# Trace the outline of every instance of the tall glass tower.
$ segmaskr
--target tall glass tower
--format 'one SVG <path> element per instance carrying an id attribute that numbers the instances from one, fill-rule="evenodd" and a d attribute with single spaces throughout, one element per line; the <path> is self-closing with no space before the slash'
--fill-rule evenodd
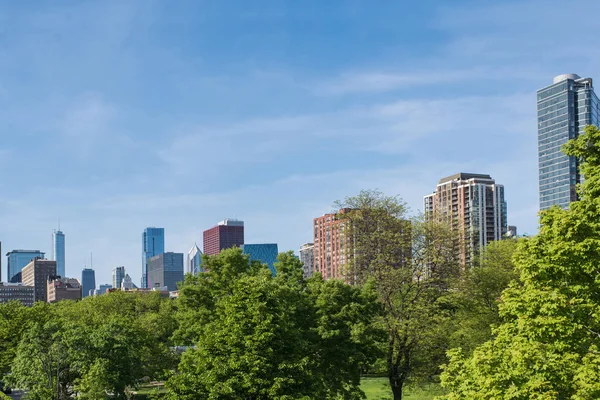
<path id="1" fill-rule="evenodd" d="M 563 74 L 554 78 L 553 84 L 537 91 L 539 185 L 540 210 L 545 210 L 554 205 L 558 205 L 563 208 L 567 208 L 571 202 L 577 200 L 576 186 L 581 180 L 578 165 L 578 160 L 574 157 L 570 157 L 561 152 L 561 147 L 569 140 L 577 137 L 587 125 L 599 125 L 600 104 L 594 91 L 591 78 L 582 78 L 575 74 Z"/>
<path id="2" fill-rule="evenodd" d="M 95 271 L 90 268 L 83 268 L 81 277 L 82 295 L 82 299 L 90 295 L 90 291 L 94 290 L 96 286 L 95 279 Z"/>
<path id="3" fill-rule="evenodd" d="M 142 267 L 141 288 L 148 288 L 148 258 L 164 253 L 164 228 L 147 227 L 143 232 L 142 239 Z"/>
<path id="4" fill-rule="evenodd" d="M 53 260 L 56 261 L 57 267 L 56 274 L 64 278 L 65 276 L 65 236 L 62 231 L 56 229 L 53 233 Z"/>

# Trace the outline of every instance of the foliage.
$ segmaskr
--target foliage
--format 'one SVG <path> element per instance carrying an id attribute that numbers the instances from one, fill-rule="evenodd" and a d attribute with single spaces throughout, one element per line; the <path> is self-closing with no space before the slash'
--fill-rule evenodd
<path id="1" fill-rule="evenodd" d="M 455 287 L 460 269 L 456 250 L 456 236 L 449 227 L 443 224 L 418 218 L 408 219 L 406 205 L 397 197 L 388 197 L 377 191 L 361 191 L 358 196 L 348 198 L 335 204 L 340 209 L 346 209 L 339 215 L 348 221 L 348 231 L 352 241 L 347 274 L 360 284 L 372 278 L 384 312 L 379 324 L 384 327 L 388 335 L 386 352 L 387 374 L 395 399 L 401 399 L 403 386 L 411 379 L 417 379 L 435 374 L 447 347 L 447 333 L 444 329 L 452 311 L 447 299 L 450 289 Z"/>
<path id="2" fill-rule="evenodd" d="M 494 330 L 495 337 L 477 348 L 469 358 L 459 349 L 450 352 L 450 361 L 443 374 L 443 384 L 451 391 L 446 399 L 499 398 L 522 399 L 595 399 L 600 395 L 600 378 L 598 346 L 600 335 L 600 130 L 590 125 L 582 135 L 565 145 L 565 152 L 580 159 L 580 167 L 585 179 L 579 190 L 581 200 L 571 204 L 567 211 L 556 207 L 540 213 L 541 228 L 539 235 L 520 241 L 515 257 L 519 280 L 503 292 L 500 314 L 504 322 Z"/>
<path id="3" fill-rule="evenodd" d="M 239 249 L 228 249 L 218 255 L 204 258 L 206 273 L 193 277 L 188 276 L 180 292 L 179 316 L 181 328 L 175 336 L 195 341 L 196 347 L 184 353 L 176 374 L 167 383 L 169 398 L 180 399 L 215 398 L 224 399 L 295 399 L 328 398 L 358 399 L 364 396 L 359 387 L 361 365 L 372 361 L 374 337 L 378 334 L 371 326 L 371 319 L 379 311 L 371 287 L 358 288 L 336 281 L 323 281 L 320 277 L 304 280 L 300 262 L 290 253 L 280 254 L 275 265 L 277 273 L 274 278 L 266 265 L 249 262 Z"/>

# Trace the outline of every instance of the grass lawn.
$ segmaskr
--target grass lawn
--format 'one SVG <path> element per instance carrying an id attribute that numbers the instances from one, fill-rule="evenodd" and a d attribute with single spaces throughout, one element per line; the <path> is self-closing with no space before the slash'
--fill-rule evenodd
<path id="1" fill-rule="evenodd" d="M 392 395 L 387 378 L 363 378 L 361 382 L 361 388 L 365 393 L 368 400 L 385 400 L 392 399 Z M 416 388 L 408 390 L 405 390 L 403 400 L 429 400 L 434 399 L 435 396 L 441 395 L 445 392 L 437 385 L 432 384 L 422 388 Z"/>

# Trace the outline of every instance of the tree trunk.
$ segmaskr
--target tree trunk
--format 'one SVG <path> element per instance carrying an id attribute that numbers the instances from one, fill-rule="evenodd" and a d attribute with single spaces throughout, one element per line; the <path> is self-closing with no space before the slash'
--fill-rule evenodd
<path id="1" fill-rule="evenodd" d="M 392 389 L 393 397 L 394 400 L 401 400 L 402 398 L 403 381 L 400 379 L 396 377 L 391 377 L 389 378 L 391 389 Z"/>

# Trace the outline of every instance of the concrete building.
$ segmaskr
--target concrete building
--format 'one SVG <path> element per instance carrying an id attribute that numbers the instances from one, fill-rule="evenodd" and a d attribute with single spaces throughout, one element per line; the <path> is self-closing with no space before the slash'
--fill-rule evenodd
<path id="1" fill-rule="evenodd" d="M 424 209 L 425 217 L 429 219 L 433 218 L 450 224 L 453 230 L 458 231 L 459 249 L 459 260 L 464 265 L 470 265 L 480 248 L 492 241 L 502 239 L 507 231 L 507 207 L 504 197 L 504 185 L 497 184 L 489 175 L 465 173 L 459 173 L 440 180 L 434 193 L 424 196 Z"/>
<path id="2" fill-rule="evenodd" d="M 123 266 L 118 266 L 113 269 L 112 276 L 113 281 L 112 282 L 112 288 L 120 288 L 122 282 L 125 277 L 125 267 Z"/>
<path id="3" fill-rule="evenodd" d="M 0 283 L 0 303 L 6 303 L 10 301 L 18 301 L 25 306 L 32 306 L 34 303 L 34 286 L 26 286 L 21 283 Z"/>
<path id="4" fill-rule="evenodd" d="M 195 275 L 203 271 L 202 268 L 202 253 L 196 243 L 195 243 L 193 247 L 188 251 L 186 263 L 186 273 L 191 273 L 189 274 Z"/>
<path id="5" fill-rule="evenodd" d="M 95 278 L 95 271 L 90 268 L 83 268 L 81 277 L 82 295 L 82 299 L 92 294 L 96 287 Z"/>
<path id="6" fill-rule="evenodd" d="M 220 222 L 215 226 L 203 232 L 203 246 L 204 254 L 211 255 L 219 254 L 221 250 L 236 246 L 239 247 L 244 244 L 244 222 L 236 219 L 226 219 Z"/>
<path id="7" fill-rule="evenodd" d="M 56 261 L 41 259 L 34 259 L 22 269 L 22 283 L 27 286 L 34 286 L 34 301 L 47 301 L 47 283 L 50 278 L 56 278 Z"/>
<path id="8" fill-rule="evenodd" d="M 166 287 L 168 291 L 173 291 L 177 290 L 177 283 L 184 281 L 183 262 L 183 253 L 178 253 L 168 252 L 150 258 L 148 264 L 148 283 L 151 288 L 155 288 Z"/>
<path id="9" fill-rule="evenodd" d="M 56 229 L 53 233 L 53 245 L 52 260 L 56 261 L 57 265 L 57 275 L 62 277 L 66 276 L 65 267 L 65 236 L 62 231 Z"/>
<path id="10" fill-rule="evenodd" d="M 267 244 L 244 244 L 241 246 L 243 253 L 250 256 L 250 261 L 258 261 L 267 265 L 273 274 L 274 276 L 276 272 L 275 269 L 274 264 L 277 260 L 278 252 L 278 245 L 274 243 L 269 243 Z"/>
<path id="11" fill-rule="evenodd" d="M 20 250 L 14 250 L 6 254 L 7 258 L 7 281 L 15 283 L 21 282 L 22 278 L 18 278 L 17 275 L 21 272 L 23 268 L 30 263 L 33 259 L 37 258 L 44 259 L 45 253 L 38 250 Z"/>
<path id="12" fill-rule="evenodd" d="M 147 288 L 148 286 L 147 274 L 149 257 L 150 258 L 165 252 L 165 244 L 164 228 L 147 227 L 143 232 L 142 239 L 142 267 L 141 288 Z"/>
<path id="13" fill-rule="evenodd" d="M 82 296 L 82 287 L 79 281 L 74 278 L 50 278 L 47 282 L 47 302 L 51 303 L 63 300 L 81 300 Z"/>
<path id="14" fill-rule="evenodd" d="M 587 125 L 600 125 L 600 103 L 594 90 L 591 78 L 582 78 L 575 74 L 563 74 L 555 77 L 552 85 L 540 89 L 537 93 L 538 145 L 539 180 L 539 190 L 540 210 L 544 210 L 556 205 L 565 208 L 573 201 L 577 201 L 576 185 L 581 182 L 578 158 L 565 155 L 560 149 L 568 140 L 578 137 Z"/>
<path id="15" fill-rule="evenodd" d="M 301 246 L 299 252 L 300 256 L 300 260 L 303 264 L 304 277 L 307 278 L 313 275 L 314 269 L 314 243 L 306 243 Z"/>
<path id="16" fill-rule="evenodd" d="M 334 213 L 326 214 L 313 220 L 314 243 L 313 247 L 314 257 L 314 272 L 319 272 L 324 279 L 342 279 L 347 280 L 347 272 L 346 270 L 347 258 L 350 253 L 350 247 L 351 243 L 350 238 L 347 234 L 348 221 L 341 218 L 341 214 L 350 210 L 342 209 L 339 213 L 335 214 Z"/>

